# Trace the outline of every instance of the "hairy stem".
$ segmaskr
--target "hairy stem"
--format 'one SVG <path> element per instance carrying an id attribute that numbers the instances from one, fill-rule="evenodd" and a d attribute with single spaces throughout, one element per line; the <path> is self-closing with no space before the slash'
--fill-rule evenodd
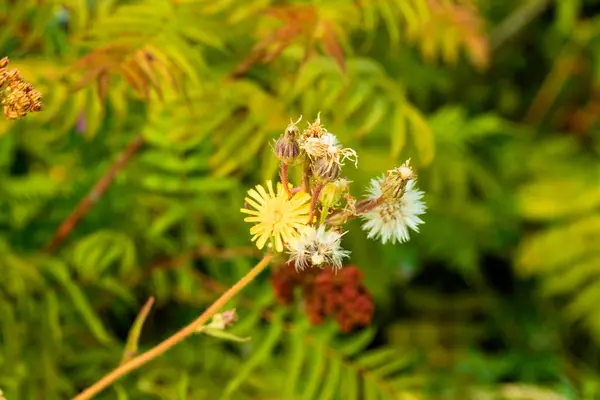
<path id="1" fill-rule="evenodd" d="M 290 191 L 288 177 L 288 166 L 289 165 L 282 161 L 281 166 L 281 172 L 280 177 L 285 191 L 288 196 L 289 200 L 292 196 L 292 192 Z"/>
<path id="2" fill-rule="evenodd" d="M 383 196 L 380 196 L 380 197 L 374 200 L 368 200 L 364 203 L 360 202 L 357 205 L 357 215 L 363 214 L 370 211 L 379 205 L 380 205 L 383 200 Z"/>
<path id="3" fill-rule="evenodd" d="M 218 298 L 204 313 L 191 323 L 156 346 L 121 365 L 92 385 L 74 398 L 72 400 L 85 400 L 90 399 L 117 380 L 125 375 L 164 353 L 171 348 L 191 335 L 195 333 L 198 328 L 207 322 L 209 318 L 219 311 L 226 303 L 259 275 L 268 265 L 272 258 L 272 254 L 268 254 L 241 279 Z"/>
<path id="4" fill-rule="evenodd" d="M 323 184 L 319 184 L 317 185 L 316 185 L 312 192 L 312 198 L 310 208 L 310 212 L 308 222 L 308 224 L 311 224 L 313 220 L 315 213 L 315 211 L 319 196 L 324 186 Z"/>
<path id="5" fill-rule="evenodd" d="M 61 224 L 51 239 L 45 247 L 46 252 L 51 253 L 55 251 L 69 235 L 76 226 L 85 216 L 111 185 L 117 175 L 127 163 L 138 151 L 141 147 L 144 141 L 141 135 L 133 139 L 105 174 L 100 178 L 87 195 L 83 198 L 72 212 Z"/>
<path id="6" fill-rule="evenodd" d="M 355 218 L 360 215 L 370 211 L 379 205 L 383 201 L 383 197 L 379 197 L 378 199 L 374 200 L 363 200 L 358 202 L 356 206 L 356 212 L 352 213 L 344 210 L 330 214 L 324 223 L 331 225 L 335 225 L 335 222 L 343 221 L 344 223 Z"/>
<path id="7" fill-rule="evenodd" d="M 311 193 L 310 190 L 310 181 L 311 173 L 310 164 L 309 160 L 306 160 L 303 172 L 302 179 L 302 186 L 303 190 L 307 193 Z"/>

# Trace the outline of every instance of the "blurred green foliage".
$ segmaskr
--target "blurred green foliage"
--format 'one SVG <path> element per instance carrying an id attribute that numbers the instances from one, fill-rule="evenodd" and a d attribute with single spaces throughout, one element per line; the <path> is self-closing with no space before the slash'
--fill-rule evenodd
<path id="1" fill-rule="evenodd" d="M 44 96 L 45 111 L 17 122 L 0 120 L 0 385 L 7 399 L 67 399 L 119 364 L 134 317 L 150 295 L 157 299 L 141 334 L 140 349 L 148 348 L 189 322 L 257 260 L 240 209 L 246 188 L 278 175 L 271 145 L 293 116 L 312 120 L 320 110 L 324 125 L 359 154 L 359 169 L 345 169 L 355 188 L 411 157 L 429 208 L 421 233 L 408 244 L 393 246 L 367 241 L 356 220 L 344 240 L 376 300 L 377 312 L 372 328 L 341 335 L 333 323 L 310 327 L 300 305 L 290 310 L 277 306 L 266 275 L 257 280 L 233 303 L 241 318 L 231 331 L 252 341 L 233 344 L 198 335 L 118 382 L 99 397 L 110 399 L 600 399 L 600 101 L 600 6 L 593 0 L 528 1 L 422 0 L 235 1 L 223 0 L 0 0 L 0 51 Z M 77 225 L 49 249 L 47 245 L 63 221 L 87 195 L 90 205 Z M 131 150 L 113 183 L 88 194 L 127 147 Z"/>

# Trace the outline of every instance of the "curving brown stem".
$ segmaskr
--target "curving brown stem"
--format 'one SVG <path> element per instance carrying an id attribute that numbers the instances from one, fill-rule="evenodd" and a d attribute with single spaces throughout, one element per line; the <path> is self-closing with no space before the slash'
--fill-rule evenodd
<path id="1" fill-rule="evenodd" d="M 290 191 L 288 177 L 288 164 L 282 161 L 281 166 L 281 170 L 280 177 L 285 191 L 288 196 L 288 199 L 292 197 L 292 192 Z"/>
<path id="2" fill-rule="evenodd" d="M 140 149 L 144 143 L 144 139 L 141 135 L 134 138 L 102 177 L 96 183 L 87 195 L 83 198 L 72 212 L 61 224 L 51 239 L 45 247 L 45 251 L 52 253 L 58 248 L 69 235 L 77 225 L 86 215 L 108 189 L 113 182 L 116 176 L 125 166 L 128 162 Z"/>
<path id="3" fill-rule="evenodd" d="M 308 224 L 311 224 L 313 220 L 315 213 L 315 211 L 319 196 L 324 186 L 323 184 L 319 184 L 317 185 L 316 185 L 312 192 L 312 198 L 310 208 L 310 212 L 308 222 Z"/>
<path id="4" fill-rule="evenodd" d="M 203 325 L 216 313 L 234 296 L 257 277 L 269 264 L 272 258 L 272 254 L 268 254 L 241 279 L 218 298 L 202 315 L 185 327 L 156 346 L 138 356 L 131 359 L 118 367 L 78 395 L 72 400 L 88 400 L 99 393 L 120 378 L 150 361 L 168 350 L 186 338 L 195 333 L 198 328 Z"/>
<path id="5" fill-rule="evenodd" d="M 381 196 L 375 200 L 367 200 L 364 204 L 362 201 L 357 203 L 357 215 L 363 214 L 370 211 L 379 205 L 380 205 L 383 200 L 383 196 Z"/>

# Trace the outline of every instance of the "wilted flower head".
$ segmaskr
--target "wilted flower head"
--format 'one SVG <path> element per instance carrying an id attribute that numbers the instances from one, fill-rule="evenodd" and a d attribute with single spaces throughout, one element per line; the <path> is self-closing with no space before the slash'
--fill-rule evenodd
<path id="1" fill-rule="evenodd" d="M 332 230 L 326 230 L 325 226 L 322 225 L 317 228 L 313 226 L 307 226 L 300 231 L 300 235 L 289 241 L 287 248 L 290 255 L 290 261 L 294 262 L 297 269 L 303 269 L 308 266 L 330 266 L 335 269 L 341 268 L 343 258 L 348 257 L 350 252 L 341 248 L 341 242 L 342 234 Z"/>
<path id="2" fill-rule="evenodd" d="M 399 167 L 388 171 L 381 185 L 383 197 L 387 199 L 398 199 L 403 196 L 403 191 L 408 182 L 417 179 L 410 165 L 410 159 Z"/>
<path id="3" fill-rule="evenodd" d="M 313 123 L 309 123 L 309 124 L 308 128 L 304 130 L 303 135 L 304 138 L 318 138 L 322 136 L 323 134 L 327 132 L 327 130 L 321 125 L 320 116 L 320 112 L 319 112 L 316 119 Z"/>
<path id="4" fill-rule="evenodd" d="M 352 149 L 342 147 L 336 137 L 330 133 L 326 133 L 320 137 L 312 137 L 306 138 L 301 142 L 301 147 L 306 153 L 312 163 L 312 171 L 315 176 L 326 182 L 337 179 L 340 173 L 340 167 L 344 165 L 344 161 L 348 159 L 357 165 L 357 153 Z"/>
<path id="5" fill-rule="evenodd" d="M 24 81 L 18 70 L 7 71 L 6 68 L 8 64 L 8 58 L 4 57 L 0 62 L 0 99 L 3 106 L 5 116 L 9 119 L 17 119 L 25 116 L 30 112 L 34 112 L 41 111 L 42 107 L 41 98 L 41 94 L 29 83 Z"/>
<path id="6" fill-rule="evenodd" d="M 393 244 L 397 242 L 405 242 L 410 239 L 409 228 L 418 233 L 418 225 L 424 223 L 418 216 L 425 213 L 426 207 L 421 200 L 424 193 L 417 189 L 413 172 L 407 162 L 399 168 L 389 171 L 387 175 L 371 182 L 368 198 L 375 205 L 360 217 L 365 221 L 362 228 L 368 232 L 368 238 L 380 238 L 385 245 L 389 240 Z"/>
<path id="7" fill-rule="evenodd" d="M 298 235 L 298 229 L 303 227 L 308 217 L 310 196 L 304 192 L 296 193 L 290 200 L 285 192 L 281 183 L 277 183 L 277 193 L 274 192 L 272 182 L 267 180 L 267 191 L 262 185 L 257 185 L 255 189 L 251 189 L 247 192 L 250 197 L 245 198 L 246 203 L 255 209 L 244 208 L 239 211 L 251 215 L 243 221 L 257 223 L 249 230 L 253 236 L 251 240 L 256 242 L 257 247 L 261 250 L 271 237 L 274 241 L 274 246 L 277 252 L 283 252 L 284 244 Z"/>

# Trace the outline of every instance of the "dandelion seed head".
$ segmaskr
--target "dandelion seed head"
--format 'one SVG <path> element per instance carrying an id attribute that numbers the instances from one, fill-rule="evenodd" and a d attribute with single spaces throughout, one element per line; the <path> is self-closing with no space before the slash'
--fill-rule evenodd
<path id="1" fill-rule="evenodd" d="M 362 229 L 368 232 L 367 238 L 381 239 L 382 243 L 385 244 L 389 241 L 393 244 L 397 242 L 402 243 L 410 240 L 410 235 L 409 230 L 419 232 L 419 225 L 423 223 L 422 219 L 419 216 L 425 213 L 426 207 L 422 199 L 424 193 L 416 189 L 416 180 L 407 180 L 400 195 L 396 197 L 385 198 L 382 187 L 386 177 L 382 177 L 376 180 L 372 180 L 368 193 L 368 200 L 380 202 L 372 209 L 360 216 L 363 222 Z"/>
<path id="2" fill-rule="evenodd" d="M 296 269 L 301 270 L 309 266 L 322 266 L 329 265 L 336 269 L 340 269 L 344 258 L 349 256 L 350 252 L 341 247 L 341 239 L 344 234 L 331 230 L 327 230 L 323 224 L 317 228 L 313 226 L 308 226 L 301 230 L 299 235 L 288 243 L 287 248 L 291 260 L 296 265 Z"/>

